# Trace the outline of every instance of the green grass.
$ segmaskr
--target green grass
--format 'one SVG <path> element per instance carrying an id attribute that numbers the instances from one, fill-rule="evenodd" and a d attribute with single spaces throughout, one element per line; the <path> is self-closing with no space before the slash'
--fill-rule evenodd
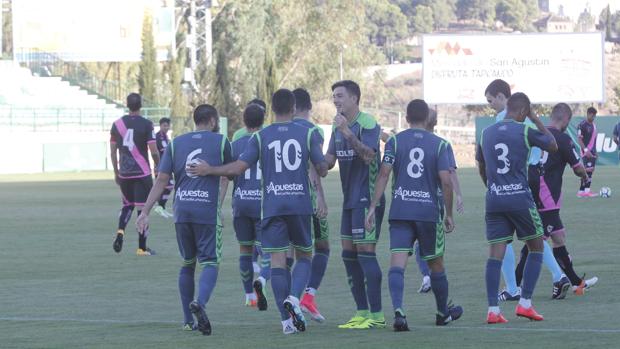
<path id="1" fill-rule="evenodd" d="M 446 262 L 451 298 L 466 309 L 462 319 L 444 328 L 434 327 L 434 300 L 432 294 L 416 294 L 420 278 L 413 259 L 407 269 L 405 303 L 412 332 L 394 334 L 391 329 L 366 331 L 338 330 L 336 325 L 347 320 L 355 309 L 346 282 L 338 237 L 341 197 L 337 173 L 331 173 L 326 182 L 329 197 L 332 251 L 327 273 L 316 299 L 328 322 L 322 325 L 311 323 L 306 333 L 284 337 L 270 291 L 270 310 L 262 313 L 242 306 L 244 298 L 237 267 L 238 249 L 231 226 L 230 210 L 225 210 L 224 257 L 217 286 L 207 309 L 213 324 L 213 335 L 209 337 L 181 331 L 182 316 L 177 289 L 177 274 L 180 262 L 172 223 L 154 215 L 149 243 L 159 255 L 148 259 L 136 257 L 137 237 L 131 233 L 134 220 L 130 223 L 123 253 L 116 255 L 111 247 L 120 201 L 118 190 L 108 173 L 0 176 L 0 344 L 0 348 L 118 348 L 133 347 L 166 348 L 206 347 L 213 348 L 270 348 L 290 346 L 309 348 L 452 347 L 467 348 L 542 347 L 546 348 L 615 347 L 620 339 L 620 329 L 616 316 L 620 307 L 618 261 L 618 199 L 578 199 L 574 197 L 578 182 L 568 171 L 565 180 L 565 205 L 563 217 L 569 235 L 569 246 L 577 271 L 600 276 L 599 284 L 583 297 L 569 296 L 564 301 L 551 301 L 551 277 L 546 270 L 542 272 L 534 298 L 537 309 L 546 317 L 543 323 L 533 323 L 513 317 L 514 304 L 504 304 L 503 309 L 510 322 L 499 326 L 485 326 L 486 306 L 484 272 L 487 250 L 484 238 L 484 203 L 483 188 L 473 168 L 460 171 L 467 213 L 456 216 L 457 231 L 448 236 Z M 392 309 L 386 282 L 389 263 L 387 222 L 377 249 L 384 275 L 383 304 L 391 326 Z M 593 185 L 614 187 L 618 177 L 618 168 L 599 168 Z"/>

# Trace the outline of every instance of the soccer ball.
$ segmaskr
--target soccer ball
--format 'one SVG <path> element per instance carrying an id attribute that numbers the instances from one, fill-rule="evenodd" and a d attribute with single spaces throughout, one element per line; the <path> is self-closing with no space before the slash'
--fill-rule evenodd
<path id="1" fill-rule="evenodd" d="M 608 187 L 602 187 L 599 192 L 599 196 L 602 198 L 610 198 L 612 194 L 612 192 L 610 188 Z"/>

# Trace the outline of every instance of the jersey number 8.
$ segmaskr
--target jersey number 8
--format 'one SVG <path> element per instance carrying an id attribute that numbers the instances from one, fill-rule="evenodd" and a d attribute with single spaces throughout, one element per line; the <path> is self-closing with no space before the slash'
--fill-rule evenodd
<path id="1" fill-rule="evenodd" d="M 424 170 L 424 167 L 422 162 L 424 158 L 424 153 L 423 149 L 419 148 L 412 148 L 409 154 L 410 162 L 407 167 L 407 172 L 409 176 L 413 178 L 417 178 L 421 177 Z"/>

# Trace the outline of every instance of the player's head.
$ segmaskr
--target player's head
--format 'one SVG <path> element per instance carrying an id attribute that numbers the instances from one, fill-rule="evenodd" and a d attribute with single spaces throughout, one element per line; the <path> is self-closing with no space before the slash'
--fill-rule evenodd
<path id="1" fill-rule="evenodd" d="M 360 101 L 361 95 L 361 91 L 359 86 L 356 82 L 349 80 L 344 80 L 334 83 L 331 88 L 332 92 L 333 102 L 336 108 L 338 113 L 345 114 L 358 109 Z"/>
<path id="2" fill-rule="evenodd" d="M 589 107 L 587 110 L 587 119 L 589 122 L 593 122 L 597 114 L 597 109 L 593 107 Z"/>
<path id="3" fill-rule="evenodd" d="M 208 104 L 202 104 L 195 108 L 193 115 L 194 122 L 197 128 L 205 128 L 213 132 L 219 132 L 219 116 L 216 108 Z"/>
<path id="4" fill-rule="evenodd" d="M 132 112 L 139 112 L 142 107 L 142 99 L 140 95 L 136 93 L 130 93 L 127 97 L 127 108 Z"/>
<path id="5" fill-rule="evenodd" d="M 256 104 L 249 104 L 245 109 L 243 115 L 243 119 L 246 129 L 250 130 L 259 129 L 263 125 L 265 117 L 265 110 L 260 105 Z"/>
<path id="6" fill-rule="evenodd" d="M 171 120 L 169 118 L 165 117 L 164 117 L 159 120 L 160 130 L 161 132 L 166 133 L 169 131 L 170 127 Z"/>
<path id="7" fill-rule="evenodd" d="M 426 130 L 430 132 L 434 132 L 434 128 L 436 127 L 437 123 L 437 114 L 436 110 L 432 109 L 429 109 L 429 113 L 428 118 L 426 124 Z"/>
<path id="8" fill-rule="evenodd" d="M 247 103 L 248 106 L 252 104 L 255 104 L 261 106 L 266 112 L 267 107 L 265 102 L 263 100 L 256 98 Z"/>
<path id="9" fill-rule="evenodd" d="M 291 119 L 295 111 L 295 97 L 291 90 L 285 89 L 279 89 L 273 94 L 271 106 L 272 110 L 276 116 L 285 117 L 290 117 Z"/>
<path id="10" fill-rule="evenodd" d="M 572 111 L 569 105 L 565 103 L 557 103 L 553 108 L 551 114 L 551 121 L 554 126 L 558 128 L 563 132 L 565 131 L 569 124 L 571 120 L 572 116 Z"/>
<path id="11" fill-rule="evenodd" d="M 406 118 L 407 122 L 411 125 L 415 124 L 418 125 L 422 124 L 426 128 L 428 117 L 429 119 L 429 109 L 427 103 L 423 100 L 419 99 L 415 99 L 408 103 Z"/>
<path id="12" fill-rule="evenodd" d="M 296 109 L 295 114 L 298 115 L 312 110 L 312 106 L 311 97 L 307 90 L 302 88 L 298 88 L 292 91 L 295 97 L 295 101 Z"/>
<path id="13" fill-rule="evenodd" d="M 523 122 L 528 115 L 530 114 L 531 110 L 531 104 L 528 96 L 523 93 L 519 92 L 514 94 L 510 97 L 506 103 L 507 116 L 519 122 Z"/>
<path id="14" fill-rule="evenodd" d="M 507 100 L 511 97 L 511 90 L 509 84 L 505 81 L 500 79 L 496 79 L 489 84 L 485 90 L 485 96 L 491 108 L 495 110 L 496 112 L 500 112 L 505 109 Z"/>

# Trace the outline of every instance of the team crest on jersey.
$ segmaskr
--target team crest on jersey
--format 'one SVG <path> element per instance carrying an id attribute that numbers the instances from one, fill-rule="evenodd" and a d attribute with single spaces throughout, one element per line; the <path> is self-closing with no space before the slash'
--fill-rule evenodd
<path id="1" fill-rule="evenodd" d="M 507 126 L 505 125 L 503 125 L 499 127 L 498 130 L 503 131 L 507 130 Z"/>

